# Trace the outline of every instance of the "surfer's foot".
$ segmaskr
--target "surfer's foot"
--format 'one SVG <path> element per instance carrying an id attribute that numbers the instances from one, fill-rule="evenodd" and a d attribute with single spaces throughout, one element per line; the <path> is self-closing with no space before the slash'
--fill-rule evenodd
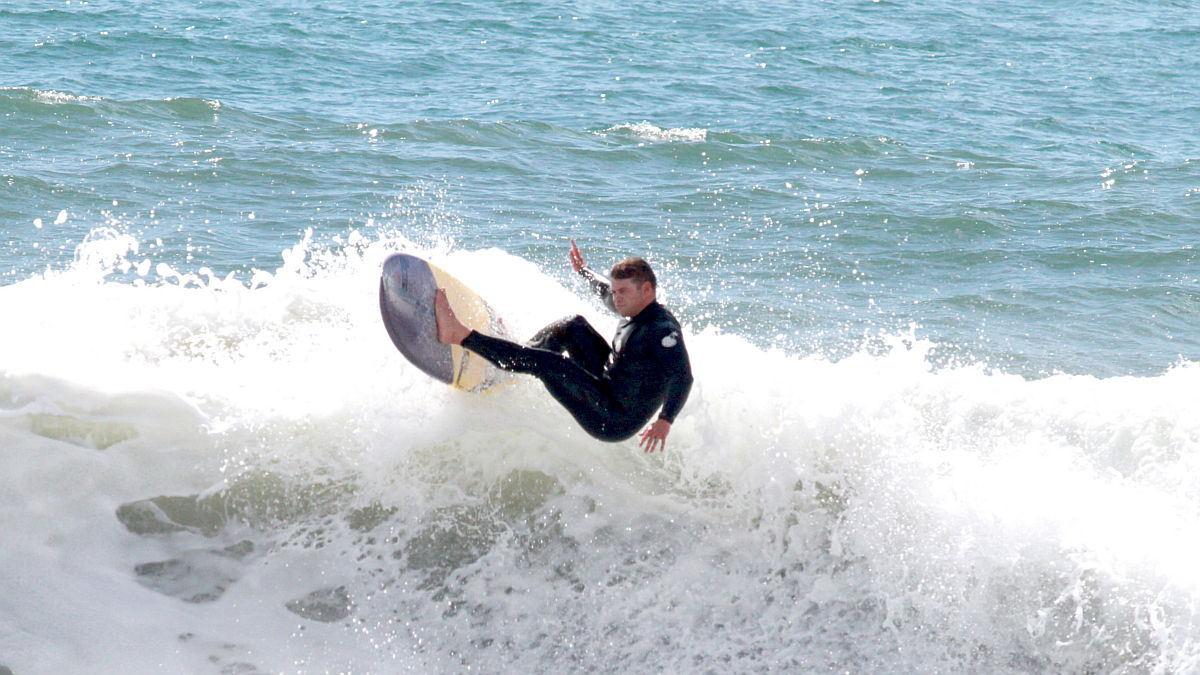
<path id="1" fill-rule="evenodd" d="M 470 329 L 459 321 L 451 308 L 444 289 L 440 288 L 436 290 L 434 306 L 437 325 L 437 338 L 439 342 L 447 344 L 460 344 L 470 333 Z"/>

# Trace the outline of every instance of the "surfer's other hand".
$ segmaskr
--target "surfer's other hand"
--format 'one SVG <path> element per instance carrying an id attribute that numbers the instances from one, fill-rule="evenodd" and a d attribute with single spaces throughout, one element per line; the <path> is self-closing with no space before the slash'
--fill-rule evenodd
<path id="1" fill-rule="evenodd" d="M 665 449 L 665 441 L 671 427 L 671 423 L 661 418 L 655 421 L 645 430 L 640 435 L 641 440 L 640 445 L 646 453 L 652 453 L 659 449 Z"/>

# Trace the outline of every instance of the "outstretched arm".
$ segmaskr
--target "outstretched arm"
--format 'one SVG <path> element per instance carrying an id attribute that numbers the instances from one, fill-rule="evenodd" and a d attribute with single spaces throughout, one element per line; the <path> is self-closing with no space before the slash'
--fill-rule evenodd
<path id="1" fill-rule="evenodd" d="M 612 301 L 611 284 L 607 278 L 586 266 L 584 259 L 574 240 L 571 238 L 571 248 L 569 252 L 569 258 L 574 271 L 586 279 L 592 292 L 599 297 L 610 310 L 616 313 L 616 308 Z"/>
<path id="2" fill-rule="evenodd" d="M 648 453 L 652 453 L 659 449 L 665 449 L 665 441 L 673 422 L 687 401 L 693 382 L 689 357 L 680 331 L 672 330 L 664 336 L 657 346 L 657 358 L 668 375 L 665 390 L 663 407 L 658 418 L 646 429 L 642 432 L 640 446 Z"/>

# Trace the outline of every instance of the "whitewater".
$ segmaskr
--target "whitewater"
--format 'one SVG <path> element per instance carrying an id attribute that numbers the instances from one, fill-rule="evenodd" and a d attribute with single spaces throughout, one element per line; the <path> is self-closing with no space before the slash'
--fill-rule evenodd
<path id="1" fill-rule="evenodd" d="M 0 559 L 0 654 L 12 672 L 365 672 L 534 671 L 1187 672 L 1200 664 L 1197 549 L 1200 427 L 1187 396 L 1200 384 L 1200 369 L 1188 362 L 1149 377 L 1052 376 L 1031 380 L 975 364 L 933 365 L 928 342 L 901 333 L 838 359 L 761 347 L 710 326 L 686 325 L 697 384 L 663 454 L 646 457 L 633 441 L 608 446 L 589 439 L 531 378 L 490 396 L 459 393 L 423 375 L 394 351 L 381 325 L 376 293 L 381 260 L 396 250 L 423 255 L 479 288 L 520 335 L 563 313 L 580 312 L 606 331 L 616 324 L 581 288 L 502 250 L 415 243 L 394 232 L 351 229 L 323 244 L 306 234 L 281 253 L 278 267 L 246 274 L 183 273 L 154 258 L 152 243 L 100 227 L 78 249 L 73 265 L 0 287 L 0 313 L 21 317 L 21 329 L 0 332 L 0 434 L 5 452 L 0 509 L 6 552 Z"/>
<path id="2" fill-rule="evenodd" d="M 1164 673 L 1200 673 L 1200 336 L 1200 135 L 1200 16 L 1190 2 L 1078 1 L 806 3 L 760 0 L 546 3 L 479 1 L 0 0 L 0 675 L 99 673 Z M 683 323 L 696 382 L 662 454 L 589 439 L 531 378 L 482 397 L 452 390 L 415 370 L 390 344 L 378 307 L 380 264 L 396 251 L 425 257 L 478 290 L 520 338 L 563 316 L 582 314 L 607 336 L 617 325 L 567 265 L 572 238 L 597 270 L 633 254 L 655 266 L 663 302 Z"/>

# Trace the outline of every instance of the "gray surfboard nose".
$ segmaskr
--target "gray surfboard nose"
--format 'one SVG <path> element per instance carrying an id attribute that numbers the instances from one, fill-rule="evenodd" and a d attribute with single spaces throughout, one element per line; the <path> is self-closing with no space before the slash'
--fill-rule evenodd
<path id="1" fill-rule="evenodd" d="M 414 256 L 402 253 L 392 255 L 384 262 L 380 286 L 380 308 L 388 333 L 398 350 L 416 366 L 429 375 L 448 384 L 454 382 L 451 346 L 437 342 L 437 330 L 433 304 L 437 282 L 427 262 Z"/>

